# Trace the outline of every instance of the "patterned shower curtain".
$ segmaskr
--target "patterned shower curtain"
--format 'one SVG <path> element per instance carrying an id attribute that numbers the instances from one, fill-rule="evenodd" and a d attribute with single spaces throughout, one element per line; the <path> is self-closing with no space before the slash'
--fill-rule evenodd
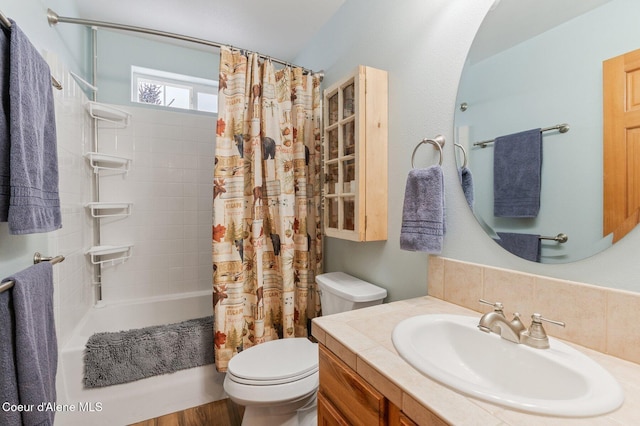
<path id="1" fill-rule="evenodd" d="M 254 345 L 275 339 L 308 336 L 307 322 L 319 312 L 320 306 L 314 282 L 322 267 L 322 239 L 320 223 L 320 190 L 321 146 L 320 129 L 321 107 L 318 76 L 304 75 L 303 69 L 287 67 L 276 71 L 271 61 L 259 61 L 258 55 L 222 48 L 220 60 L 218 115 L 213 196 L 213 288 L 215 360 L 217 371 L 226 371 L 228 361 L 237 353 Z"/>

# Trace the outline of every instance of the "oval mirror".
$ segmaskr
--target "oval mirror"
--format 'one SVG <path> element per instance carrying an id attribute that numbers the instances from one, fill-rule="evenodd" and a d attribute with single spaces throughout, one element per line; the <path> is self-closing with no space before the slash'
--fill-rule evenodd
<path id="1" fill-rule="evenodd" d="M 565 263 L 588 257 L 609 247 L 639 222 L 640 180 L 634 182 L 634 173 L 640 176 L 640 147 L 633 158 L 634 142 L 640 145 L 640 133 L 625 125 L 625 112 L 640 108 L 640 73 L 625 65 L 624 55 L 640 49 L 640 1 L 622 0 L 497 0 L 483 22 L 470 50 L 462 75 L 458 93 L 455 126 L 457 160 L 464 190 L 475 217 L 497 243 L 520 257 L 545 263 Z M 640 63 L 640 53 L 635 52 L 637 58 L 625 60 Z"/>

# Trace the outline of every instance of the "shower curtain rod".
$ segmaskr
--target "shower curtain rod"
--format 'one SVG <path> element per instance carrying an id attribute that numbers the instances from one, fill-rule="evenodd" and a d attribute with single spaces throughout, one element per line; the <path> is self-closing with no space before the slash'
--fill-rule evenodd
<path id="1" fill-rule="evenodd" d="M 129 31 L 171 38 L 194 43 L 220 48 L 227 45 L 207 40 L 179 34 L 141 27 L 101 21 L 73 18 L 60 16 L 52 10 L 48 8 L 47 13 L 47 17 L 50 27 L 60 23 L 68 23 L 84 25 L 91 27 L 100 27 L 110 29 Z M 289 62 L 270 57 L 270 56 L 259 54 L 260 57 L 287 66 L 296 66 Z M 305 72 L 313 74 L 312 70 L 301 67 Z M 323 77 L 323 73 L 319 72 L 321 78 Z M 242 49 L 235 48 L 239 50 L 246 50 Z M 228 46 L 234 48 L 233 46 Z"/>

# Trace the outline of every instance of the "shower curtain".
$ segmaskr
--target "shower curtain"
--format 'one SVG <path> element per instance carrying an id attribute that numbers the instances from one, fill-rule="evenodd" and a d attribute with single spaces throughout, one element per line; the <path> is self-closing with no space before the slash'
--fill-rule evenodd
<path id="1" fill-rule="evenodd" d="M 217 371 L 226 371 L 228 361 L 236 354 L 254 345 L 275 339 L 308 336 L 308 319 L 315 317 L 320 308 L 314 281 L 322 266 L 322 240 L 320 220 L 321 120 L 320 80 L 317 76 L 305 75 L 302 69 L 288 67 L 276 71 L 271 61 L 260 61 L 257 54 L 246 54 L 221 47 L 216 150 L 213 195 L 213 288 L 215 360 Z"/>

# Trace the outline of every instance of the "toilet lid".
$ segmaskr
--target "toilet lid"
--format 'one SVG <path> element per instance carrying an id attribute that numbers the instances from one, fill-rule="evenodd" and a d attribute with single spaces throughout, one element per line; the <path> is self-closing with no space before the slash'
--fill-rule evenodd
<path id="1" fill-rule="evenodd" d="M 331 272 L 322 274 L 316 276 L 316 282 L 321 291 L 327 291 L 347 300 L 355 302 L 367 302 L 384 299 L 387 295 L 386 289 L 380 287 L 355 277 L 342 272 Z"/>
<path id="2" fill-rule="evenodd" d="M 266 342 L 250 348 L 238 354 L 229 361 L 227 372 L 233 376 L 233 380 L 248 383 L 264 382 L 269 383 L 280 383 L 289 382 L 314 373 L 318 368 L 318 345 L 305 338 L 291 338 Z"/>

